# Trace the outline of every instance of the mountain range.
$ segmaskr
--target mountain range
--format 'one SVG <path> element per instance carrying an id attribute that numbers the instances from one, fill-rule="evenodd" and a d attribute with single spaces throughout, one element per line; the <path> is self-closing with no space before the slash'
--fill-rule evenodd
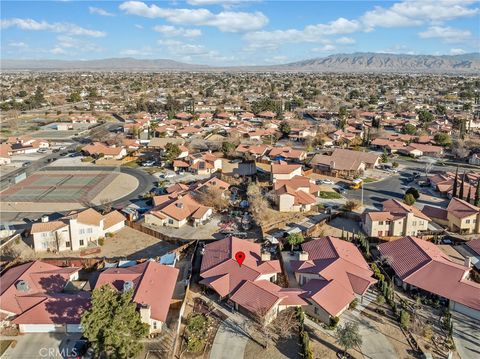
<path id="1" fill-rule="evenodd" d="M 167 59 L 110 58 L 95 60 L 22 60 L 4 59 L 0 61 L 2 71 L 146 71 L 153 72 L 176 71 L 223 72 L 239 72 L 243 71 L 260 72 L 274 72 L 349 73 L 425 73 L 480 74 L 480 53 L 474 53 L 459 55 L 417 55 L 374 53 L 355 53 L 351 54 L 338 54 L 325 57 L 278 65 L 260 66 L 230 66 L 218 67 L 203 65 L 189 64 Z"/>

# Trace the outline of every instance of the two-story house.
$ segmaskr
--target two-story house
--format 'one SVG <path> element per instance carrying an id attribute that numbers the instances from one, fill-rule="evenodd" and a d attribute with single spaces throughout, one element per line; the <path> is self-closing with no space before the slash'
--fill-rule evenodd
<path id="1" fill-rule="evenodd" d="M 395 199 L 390 199 L 382 203 L 383 208 L 382 211 L 377 211 L 365 212 L 362 217 L 362 228 L 368 236 L 377 237 L 397 237 L 409 235 L 415 236 L 428 229 L 428 225 L 431 220 L 428 216 L 414 206 L 409 206 Z"/>

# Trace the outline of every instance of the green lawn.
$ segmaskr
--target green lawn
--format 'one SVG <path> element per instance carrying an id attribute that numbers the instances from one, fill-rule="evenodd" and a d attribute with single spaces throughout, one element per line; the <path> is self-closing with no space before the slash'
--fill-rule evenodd
<path id="1" fill-rule="evenodd" d="M 338 193 L 336 192 L 325 191 L 320 191 L 320 195 L 319 196 L 320 198 L 329 199 L 339 199 L 343 197 Z"/>

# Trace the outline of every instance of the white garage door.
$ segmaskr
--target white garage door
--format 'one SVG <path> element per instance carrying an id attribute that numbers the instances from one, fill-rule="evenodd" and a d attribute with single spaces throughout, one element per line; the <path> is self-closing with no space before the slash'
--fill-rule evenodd
<path id="1" fill-rule="evenodd" d="M 24 333 L 39 333 L 58 332 L 62 332 L 66 331 L 63 325 L 48 324 L 23 324 L 19 326 L 20 331 Z"/>
<path id="2" fill-rule="evenodd" d="M 480 320 L 480 311 L 473 309 L 459 303 L 455 302 L 454 301 L 453 310 L 466 315 L 470 317 L 475 319 Z"/>
<path id="3" fill-rule="evenodd" d="M 70 333 L 77 333 L 81 332 L 81 326 L 78 324 L 67 324 L 67 332 Z"/>

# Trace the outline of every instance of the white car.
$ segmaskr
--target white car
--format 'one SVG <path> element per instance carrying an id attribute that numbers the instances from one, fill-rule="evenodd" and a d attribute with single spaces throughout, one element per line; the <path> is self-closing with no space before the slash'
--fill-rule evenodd
<path id="1" fill-rule="evenodd" d="M 320 184 L 325 184 L 334 185 L 334 182 L 332 180 L 328 179 L 320 179 L 322 180 L 318 180 L 317 183 Z"/>
<path id="2" fill-rule="evenodd" d="M 155 161 L 145 161 L 147 162 L 143 162 L 142 165 L 144 167 L 152 167 L 155 163 Z"/>
<path id="3" fill-rule="evenodd" d="M 47 149 L 43 148 L 41 148 L 37 150 L 37 154 L 38 153 L 44 154 L 47 153 Z"/>

